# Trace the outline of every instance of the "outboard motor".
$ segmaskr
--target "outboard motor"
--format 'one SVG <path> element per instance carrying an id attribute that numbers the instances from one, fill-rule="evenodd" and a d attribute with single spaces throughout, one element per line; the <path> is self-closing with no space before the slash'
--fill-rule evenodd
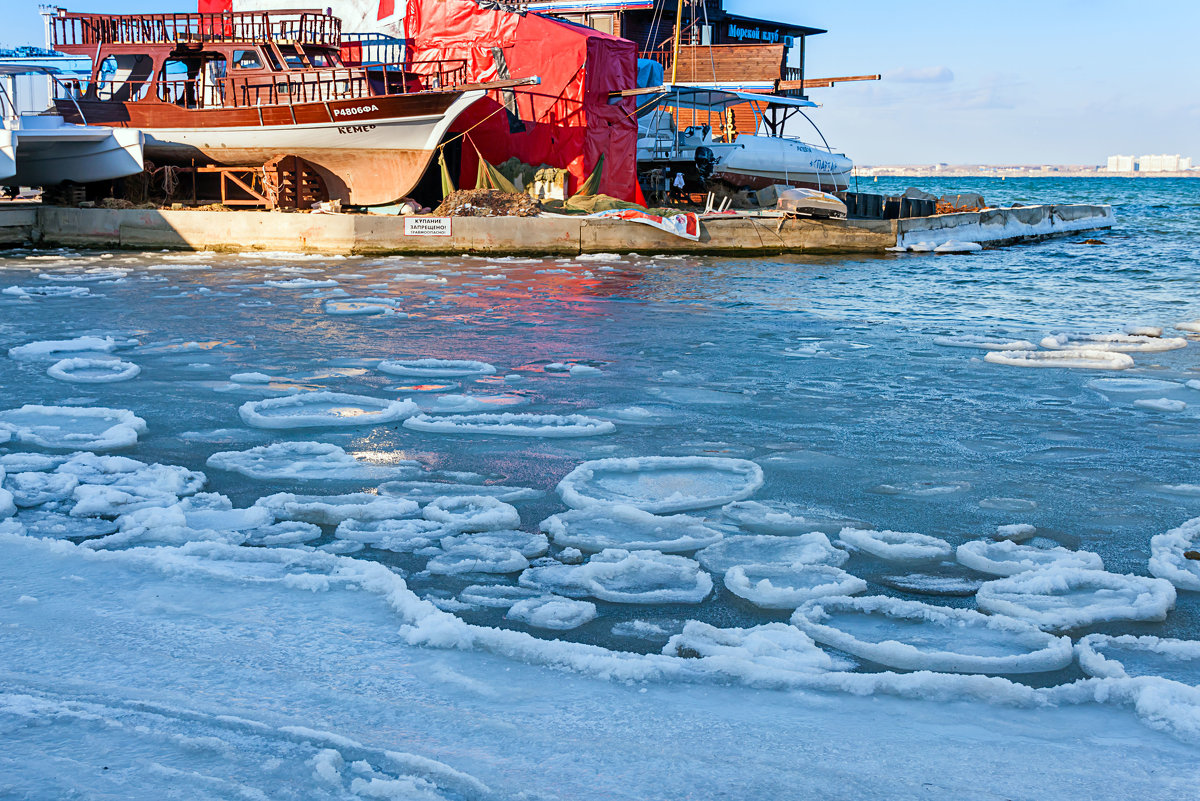
<path id="1" fill-rule="evenodd" d="M 715 169 L 718 160 L 713 150 L 705 146 L 698 146 L 695 151 L 695 162 L 697 171 L 701 180 L 706 181 L 711 177 Z"/>

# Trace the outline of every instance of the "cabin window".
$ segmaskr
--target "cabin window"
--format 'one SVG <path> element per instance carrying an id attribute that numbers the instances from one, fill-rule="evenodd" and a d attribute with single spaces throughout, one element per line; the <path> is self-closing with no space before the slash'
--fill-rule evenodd
<path id="1" fill-rule="evenodd" d="M 96 94 L 99 99 L 121 102 L 138 101 L 146 96 L 154 74 L 154 61 L 148 54 L 121 54 L 106 57 L 101 63 L 97 72 Z"/>
<path id="2" fill-rule="evenodd" d="M 233 50 L 233 60 L 235 69 L 244 70 L 261 69 L 263 65 L 257 50 Z"/>

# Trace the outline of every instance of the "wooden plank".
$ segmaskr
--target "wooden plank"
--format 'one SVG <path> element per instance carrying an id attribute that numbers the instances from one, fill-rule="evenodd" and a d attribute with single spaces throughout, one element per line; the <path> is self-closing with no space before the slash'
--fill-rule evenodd
<path id="1" fill-rule="evenodd" d="M 881 74 L 846 76 L 826 78 L 814 78 L 792 81 L 779 81 L 776 87 L 777 91 L 803 90 L 809 88 L 828 88 L 837 83 L 861 81 L 874 81 L 881 80 Z"/>

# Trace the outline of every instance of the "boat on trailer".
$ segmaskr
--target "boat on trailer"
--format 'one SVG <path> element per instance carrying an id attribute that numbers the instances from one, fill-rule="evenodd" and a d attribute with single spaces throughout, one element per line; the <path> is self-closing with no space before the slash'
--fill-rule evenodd
<path id="1" fill-rule="evenodd" d="M 835 153 L 803 110 L 817 105 L 807 100 L 781 95 L 770 95 L 691 85 L 666 85 L 636 90 L 640 104 L 638 151 L 639 172 L 644 174 L 654 170 L 671 174 L 682 173 L 688 191 L 707 191 L 720 184 L 734 190 L 759 190 L 775 184 L 828 192 L 846 191 L 854 163 L 842 153 Z M 696 111 L 710 119 L 740 104 L 749 104 L 756 109 L 757 127 L 755 134 L 740 134 L 733 130 L 715 131 L 710 125 L 692 125 L 680 131 L 675 121 L 685 112 Z M 799 117 L 808 120 L 822 140 L 823 145 L 814 145 L 785 133 Z"/>
<path id="2" fill-rule="evenodd" d="M 408 195 L 424 174 L 440 141 L 458 115 L 490 91 L 538 82 L 536 78 L 466 83 L 466 63 L 457 60 L 346 65 L 342 59 L 340 19 L 311 10 L 128 15 L 78 14 L 59 9 L 50 19 L 52 45 L 58 51 L 94 59 L 90 81 L 61 83 L 54 105 L 67 122 L 143 131 L 145 157 L 157 166 L 261 169 L 285 156 L 302 159 L 321 177 L 328 199 L 361 206 L 390 204 Z"/>

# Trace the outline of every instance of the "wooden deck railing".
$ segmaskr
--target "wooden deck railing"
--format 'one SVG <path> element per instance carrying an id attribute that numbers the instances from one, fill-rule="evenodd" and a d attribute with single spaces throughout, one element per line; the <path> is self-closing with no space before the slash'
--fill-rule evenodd
<path id="1" fill-rule="evenodd" d="M 55 50 L 106 45 L 139 45 L 176 44 L 190 42 L 245 42 L 290 41 L 302 45 L 339 47 L 341 22 L 339 18 L 316 12 L 294 11 L 262 12 L 179 13 L 132 15 L 74 14 L 60 9 L 58 15 L 50 18 L 51 38 Z"/>

